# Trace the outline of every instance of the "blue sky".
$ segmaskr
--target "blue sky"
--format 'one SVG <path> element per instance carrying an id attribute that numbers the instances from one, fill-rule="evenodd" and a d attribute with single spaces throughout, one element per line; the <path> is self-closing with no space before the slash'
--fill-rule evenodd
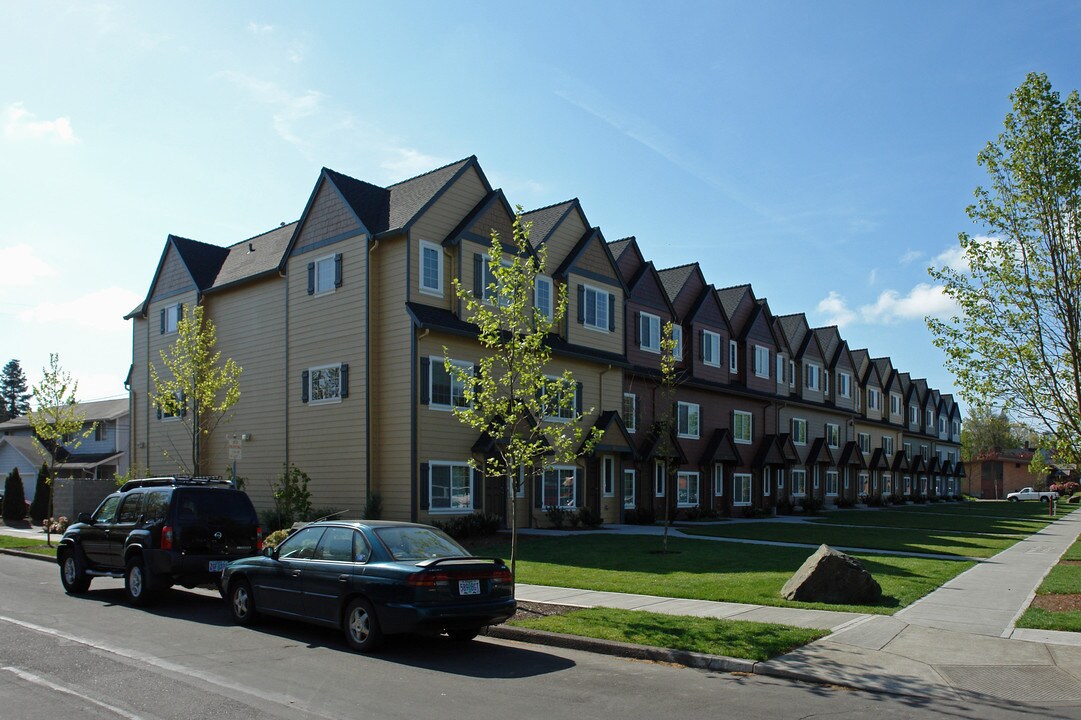
<path id="1" fill-rule="evenodd" d="M 951 311 L 925 271 L 932 262 L 952 262 L 959 230 L 980 234 L 963 212 L 983 178 L 975 154 L 1000 132 L 1010 93 L 1029 71 L 1043 71 L 1063 94 L 1081 86 L 1081 4 L 1061 2 L 771 3 L 544 2 L 536 3 L 21 2 L 0 0 L 0 178 L 0 362 L 17 357 L 34 383 L 51 350 L 80 381 L 81 400 L 120 395 L 131 357 L 131 329 L 121 317 L 144 297 L 168 233 L 224 246 L 298 218 L 323 165 L 374 183 L 388 184 L 469 155 L 477 155 L 491 182 L 528 209 L 575 197 L 609 241 L 635 234 L 646 256 L 662 268 L 697 261 L 717 287 L 750 282 L 777 315 L 805 311 L 812 326 L 837 323 L 853 348 L 865 347 L 948 393 L 955 388 L 922 317 Z"/>

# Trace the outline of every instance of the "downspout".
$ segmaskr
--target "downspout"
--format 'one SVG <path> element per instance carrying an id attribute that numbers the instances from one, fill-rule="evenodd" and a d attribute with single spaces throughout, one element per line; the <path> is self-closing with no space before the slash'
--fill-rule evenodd
<path id="1" fill-rule="evenodd" d="M 365 503 L 367 507 L 371 497 L 372 460 L 371 453 L 372 444 L 371 439 L 372 426 L 371 419 L 371 360 L 370 356 L 371 348 L 371 280 L 373 276 L 370 269 L 373 254 L 380 244 L 380 240 L 374 240 L 369 248 L 365 263 L 365 338 L 364 342 L 365 352 L 364 380 L 365 394 L 365 419 L 364 423 L 365 435 Z M 372 236 L 368 234 L 368 240 L 372 241 Z"/>
<path id="2" fill-rule="evenodd" d="M 410 321 L 410 371 L 409 389 L 410 419 L 410 466 L 408 476 L 410 480 L 410 505 L 409 514 L 411 522 L 417 522 L 418 518 L 418 437 L 417 426 L 418 422 L 417 401 L 417 360 L 418 340 L 415 328 Z M 406 248 L 406 292 L 405 303 L 411 302 L 412 256 L 411 232 L 407 230 L 405 234 Z"/>
<path id="3" fill-rule="evenodd" d="M 289 361 L 290 355 L 289 351 L 290 347 L 290 287 L 289 274 L 284 271 L 279 271 L 279 275 L 285 279 L 284 301 L 285 305 L 285 329 L 286 335 L 284 345 L 284 358 L 285 378 L 283 398 L 283 423 L 285 444 L 284 453 L 284 468 L 288 470 L 290 462 L 289 403 L 289 383 L 288 376 L 291 371 Z"/>

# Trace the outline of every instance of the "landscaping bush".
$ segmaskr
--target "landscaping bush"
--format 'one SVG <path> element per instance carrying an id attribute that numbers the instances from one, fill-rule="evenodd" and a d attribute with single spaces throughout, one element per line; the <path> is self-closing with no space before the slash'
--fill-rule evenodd
<path id="1" fill-rule="evenodd" d="M 47 465 L 43 463 L 38 473 L 36 482 L 35 497 L 30 506 L 29 513 L 31 521 L 36 524 L 43 524 L 43 522 L 49 514 L 52 487 L 48 479 L 48 469 Z"/>
<path id="2" fill-rule="evenodd" d="M 804 513 L 811 515 L 817 514 L 822 508 L 824 504 L 822 500 L 816 497 L 809 496 L 802 499 L 800 503 Z"/>
<path id="3" fill-rule="evenodd" d="M 596 513 L 587 506 L 579 508 L 577 515 L 577 518 L 581 525 L 590 528 L 596 528 L 603 524 L 603 519 Z"/>
<path id="4" fill-rule="evenodd" d="M 794 508 L 792 501 L 786 497 L 784 498 L 778 499 L 775 505 L 776 511 L 778 515 L 792 515 Z"/>
<path id="5" fill-rule="evenodd" d="M 3 519 L 7 521 L 21 521 L 25 519 L 27 512 L 24 486 L 17 467 L 8 474 L 5 484 Z"/>
<path id="6" fill-rule="evenodd" d="M 889 495 L 887 499 L 888 503 L 892 505 L 897 505 L 904 504 L 904 500 L 902 496 L 898 494 L 894 493 Z"/>
<path id="7" fill-rule="evenodd" d="M 843 497 L 838 497 L 835 501 L 835 506 L 840 509 L 849 509 L 854 508 L 856 504 L 855 500 L 849 498 Z"/>
<path id="8" fill-rule="evenodd" d="M 382 498 L 380 493 L 372 493 L 367 500 L 365 506 L 363 514 L 363 519 L 375 520 L 380 519 L 383 507 L 382 502 Z"/>
<path id="9" fill-rule="evenodd" d="M 41 523 L 43 528 L 49 533 L 56 534 L 63 534 L 70 525 L 70 520 L 65 516 L 61 516 L 57 518 L 44 518 Z"/>
<path id="10" fill-rule="evenodd" d="M 649 525 L 655 524 L 655 514 L 651 507 L 644 506 L 639 506 L 634 509 L 627 510 L 624 515 L 624 521 L 626 524 Z"/>
<path id="11" fill-rule="evenodd" d="M 298 521 L 304 521 L 310 518 L 312 510 L 311 499 L 311 494 L 308 488 L 310 477 L 301 469 L 290 463 L 283 470 L 275 482 L 273 495 L 275 500 L 276 510 L 279 517 L 277 528 L 288 527 Z"/>
<path id="12" fill-rule="evenodd" d="M 546 516 L 553 529 L 562 529 L 567 519 L 568 512 L 559 506 L 552 506 L 545 513 Z"/>
<path id="13" fill-rule="evenodd" d="M 264 538 L 264 546 L 269 547 L 276 547 L 290 535 L 289 530 L 277 530 L 272 532 Z"/>
<path id="14" fill-rule="evenodd" d="M 459 516 L 440 522 L 431 523 L 455 539 L 463 539 L 491 535 L 496 533 L 501 529 L 502 521 L 498 515 L 478 511 L 469 515 Z"/>
<path id="15" fill-rule="evenodd" d="M 876 493 L 871 495 L 865 496 L 864 504 L 870 507 L 883 507 L 883 501 L 882 496 Z"/>
<path id="16" fill-rule="evenodd" d="M 716 520 L 719 516 L 718 512 L 712 507 L 703 507 L 697 506 L 686 510 L 684 519 L 690 521 Z"/>
<path id="17" fill-rule="evenodd" d="M 1081 492 L 1081 484 L 1074 481 L 1069 481 L 1062 484 L 1062 489 L 1059 494 L 1069 497 Z"/>

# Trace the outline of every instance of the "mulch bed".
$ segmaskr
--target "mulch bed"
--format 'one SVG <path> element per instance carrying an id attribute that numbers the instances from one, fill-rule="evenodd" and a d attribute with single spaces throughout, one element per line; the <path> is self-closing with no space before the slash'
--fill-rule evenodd
<path id="1" fill-rule="evenodd" d="M 1064 565 L 1069 565 L 1074 566 L 1081 565 L 1081 560 L 1062 560 L 1057 564 Z"/>
<path id="2" fill-rule="evenodd" d="M 569 612 L 582 609 L 581 607 L 542 603 L 538 603 L 522 601 L 518 601 L 517 606 L 517 610 L 511 620 L 520 620 L 533 619 L 541 617 L 565 614 Z"/>
<path id="3" fill-rule="evenodd" d="M 1047 595 L 1037 595 L 1032 602 L 1032 606 L 1053 612 L 1062 612 L 1081 611 L 1081 594 L 1051 594 Z"/>

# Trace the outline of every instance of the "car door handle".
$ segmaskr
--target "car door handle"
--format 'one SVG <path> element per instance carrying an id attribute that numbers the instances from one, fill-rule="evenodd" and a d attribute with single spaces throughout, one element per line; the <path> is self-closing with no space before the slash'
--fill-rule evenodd
<path id="1" fill-rule="evenodd" d="M 295 570 L 293 571 L 292 572 L 292 577 L 300 577 L 301 575 L 301 571 L 299 570 Z"/>
<path id="2" fill-rule="evenodd" d="M 341 574 L 337 579 L 341 582 L 346 582 L 349 580 L 350 576 L 349 574 Z"/>

